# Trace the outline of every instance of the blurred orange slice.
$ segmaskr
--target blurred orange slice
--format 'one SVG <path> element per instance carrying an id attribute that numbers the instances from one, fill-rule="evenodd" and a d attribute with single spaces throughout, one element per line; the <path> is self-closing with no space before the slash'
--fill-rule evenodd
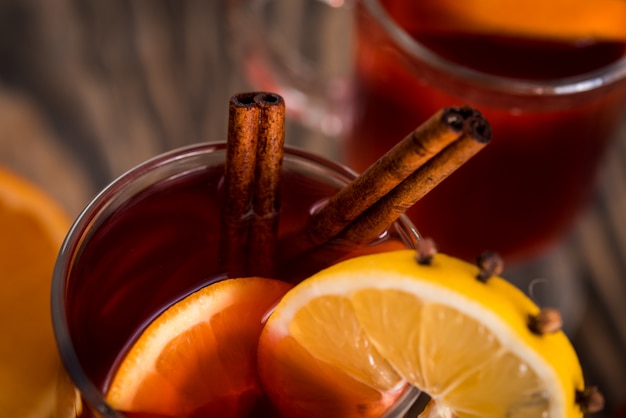
<path id="1" fill-rule="evenodd" d="M 49 297 L 51 280 L 55 259 L 70 223 L 64 212 L 53 200 L 31 183 L 8 171 L 0 169 L 0 392 L 0 417 L 49 417 L 54 402 L 54 387 L 60 368 L 60 363 L 55 346 L 51 323 Z"/>
<path id="2" fill-rule="evenodd" d="M 402 12 L 395 10 L 396 15 L 412 16 L 411 8 L 416 7 L 423 16 L 428 15 L 427 19 L 422 20 L 428 24 L 428 29 L 434 31 L 452 31 L 491 34 L 505 34 L 516 36 L 572 41 L 591 40 L 626 42 L 626 2 L 622 0 L 543 0 L 539 1 L 523 0 L 467 0 L 463 1 L 453 0 L 423 0 L 419 2 L 408 2 L 406 6 L 393 4 L 389 7 L 407 8 Z"/>
<path id="3" fill-rule="evenodd" d="M 214 417 L 247 417 L 261 393 L 256 371 L 256 355 L 258 339 L 263 325 L 262 321 L 267 313 L 291 286 L 281 281 L 253 277 L 224 280 L 203 288 L 170 307 L 145 329 L 123 360 L 113 379 L 105 399 L 116 409 L 127 412 L 155 414 L 161 416 Z"/>

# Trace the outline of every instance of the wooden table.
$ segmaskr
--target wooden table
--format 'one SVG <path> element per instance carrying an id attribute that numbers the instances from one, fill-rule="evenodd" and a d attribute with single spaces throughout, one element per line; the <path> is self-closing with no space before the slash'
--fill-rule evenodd
<path id="1" fill-rule="evenodd" d="M 243 81 L 237 65 L 225 47 L 230 41 L 223 2 L 195 0 L 178 1 L 152 0 L 58 0 L 52 3 L 41 0 L 0 0 L 0 162 L 36 182 L 60 201 L 74 217 L 94 195 L 111 180 L 136 164 L 163 151 L 195 142 L 225 139 L 228 97 L 235 92 L 250 89 Z M 607 399 L 606 412 L 597 417 L 609 417 L 626 399 L 626 122 L 625 128 L 606 158 L 595 197 L 577 224 L 558 246 L 530 264 L 510 271 L 510 277 L 524 288 L 540 279 L 550 279 L 550 286 L 560 289 L 549 299 L 538 302 L 557 304 L 566 317 L 565 329 L 572 338 L 581 358 L 588 383 L 599 385 Z M 334 140 L 290 123 L 287 133 L 288 143 L 333 156 L 337 154 Z"/>

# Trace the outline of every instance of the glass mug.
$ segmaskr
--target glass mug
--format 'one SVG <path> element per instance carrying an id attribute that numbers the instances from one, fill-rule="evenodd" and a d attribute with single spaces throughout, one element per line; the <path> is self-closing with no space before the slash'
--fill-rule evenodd
<path id="1" fill-rule="evenodd" d="M 205 285 L 225 276 L 219 260 L 220 208 L 225 152 L 224 143 L 205 143 L 171 151 L 139 165 L 113 182 L 90 203 L 74 223 L 61 249 L 54 271 L 51 295 L 53 326 L 58 347 L 66 372 L 59 381 L 57 417 L 123 417 L 122 413 L 107 405 L 103 394 L 119 357 L 141 330 L 167 306 Z M 312 210 L 356 176 L 352 171 L 322 158 L 296 149 L 287 148 L 284 155 L 279 240 L 305 224 Z M 419 233 L 404 215 L 371 248 L 414 247 Z M 419 392 L 412 387 L 404 393 L 389 413 L 390 417 L 403 416 Z M 309 259 L 302 263 L 303 271 L 309 268 L 321 269 L 329 264 L 329 260 Z M 296 271 L 280 272 L 280 258 L 277 262 L 277 275 L 301 280 Z"/>
<path id="2" fill-rule="evenodd" d="M 480 29 L 463 27 L 448 19 L 449 12 L 465 2 L 395 0 L 311 1 L 278 0 L 232 2 L 230 12 L 239 54 L 239 64 L 254 88 L 272 87 L 286 98 L 286 103 L 299 103 L 290 115 L 322 131 L 338 134 L 344 163 L 360 172 L 440 108 L 467 103 L 482 112 L 492 124 L 493 140 L 488 147 L 421 200 L 407 213 L 424 235 L 435 237 L 442 251 L 470 260 L 485 249 L 500 252 L 509 265 L 531 259 L 550 247 L 565 234 L 591 196 L 602 157 L 625 118 L 626 78 L 626 38 L 617 21 L 616 37 L 603 40 L 567 38 L 556 30 L 547 39 L 531 38 L 500 32 L 480 33 Z M 329 73 L 320 69 L 318 80 L 310 75 L 316 71 L 313 61 L 341 57 L 340 47 L 345 57 L 342 69 Z M 295 22 L 306 26 L 299 38 L 292 34 L 283 42 L 274 41 Z M 529 16 L 509 10 L 504 24 L 526 25 Z M 615 16 L 625 16 L 626 2 L 611 3 L 620 9 Z M 303 78 L 295 76 L 301 66 L 308 70 Z M 277 13 L 288 6 L 297 14 Z M 573 2 L 570 7 L 580 7 L 583 2 Z M 549 5 L 554 2 L 537 2 L 537 6 Z M 343 18 L 344 27 L 334 22 Z M 481 6 L 499 3 L 483 1 Z M 604 9 L 596 3 L 599 14 Z"/>

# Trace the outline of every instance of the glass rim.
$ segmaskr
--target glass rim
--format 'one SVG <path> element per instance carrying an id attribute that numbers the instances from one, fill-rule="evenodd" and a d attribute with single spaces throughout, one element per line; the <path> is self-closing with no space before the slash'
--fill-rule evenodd
<path id="1" fill-rule="evenodd" d="M 392 40 L 411 56 L 417 58 L 437 70 L 471 84 L 496 91 L 511 93 L 523 96 L 565 96 L 579 94 L 593 91 L 603 87 L 607 87 L 621 81 L 626 80 L 626 56 L 610 64 L 592 71 L 569 77 L 544 80 L 529 80 L 495 75 L 466 67 L 442 57 L 409 35 L 388 13 L 380 3 L 380 0 L 362 0 L 369 13 L 376 19 Z"/>
<path id="2" fill-rule="evenodd" d="M 52 324 L 56 346 L 66 373 L 87 403 L 105 417 L 123 418 L 125 416 L 108 405 L 101 390 L 97 388 L 84 370 L 74 346 L 66 316 L 67 308 L 65 297 L 67 286 L 66 280 L 71 269 L 71 263 L 85 238 L 85 233 L 93 221 L 113 198 L 136 180 L 164 166 L 196 156 L 217 152 L 226 152 L 226 142 L 205 142 L 181 147 L 165 152 L 143 162 L 128 170 L 113 180 L 91 199 L 85 207 L 74 220 L 65 237 L 57 256 L 52 275 L 50 293 Z M 356 172 L 348 167 L 307 151 L 286 145 L 285 150 L 285 161 L 295 164 L 313 164 L 338 176 L 343 181 L 347 181 L 357 176 Z M 419 232 L 405 214 L 393 223 L 403 227 L 402 233 L 411 235 L 411 239 L 419 239 Z M 407 408 L 411 399 L 420 392 L 414 390 L 408 390 L 401 400 L 401 404 L 395 405 L 391 412 L 395 414 L 396 408 Z"/>

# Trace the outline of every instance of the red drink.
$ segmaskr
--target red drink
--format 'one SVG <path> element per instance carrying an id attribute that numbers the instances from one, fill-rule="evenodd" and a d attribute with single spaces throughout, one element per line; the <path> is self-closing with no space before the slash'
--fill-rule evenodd
<path id="1" fill-rule="evenodd" d="M 623 116 L 624 76 L 615 70 L 616 83 L 603 80 L 606 86 L 599 87 L 560 81 L 604 68 L 624 59 L 626 44 L 619 42 L 564 42 L 431 30 L 422 9 L 430 2 L 380 0 L 387 11 L 415 42 L 411 44 L 416 50 L 406 51 L 406 42 L 386 31 L 367 8 L 376 1 L 359 1 L 357 7 L 356 113 L 353 130 L 346 144 L 346 163 L 359 171 L 363 170 L 412 130 L 440 108 L 468 103 L 480 110 L 491 123 L 494 139 L 488 147 L 435 189 L 408 212 L 424 236 L 434 236 L 442 251 L 470 259 L 486 249 L 498 251 L 511 260 L 524 258 L 537 253 L 565 231 L 590 195 L 598 166 L 607 144 Z M 574 86 L 584 91 L 558 91 L 550 88 Z M 532 90 L 532 86 L 543 86 L 544 91 Z M 596 81 L 602 79 L 600 75 L 586 79 Z M 433 53 L 439 56 L 419 57 Z"/>
<path id="2" fill-rule="evenodd" d="M 107 410 L 102 396 L 124 354 L 148 323 L 174 303 L 198 289 L 226 277 L 219 258 L 220 218 L 225 153 L 223 146 L 205 145 L 187 149 L 158 158 L 118 180 L 94 201 L 77 222 L 63 250 L 55 274 L 53 293 L 54 320 L 60 350 L 69 373 L 88 403 L 100 411 Z M 306 224 L 312 210 L 353 178 L 351 173 L 336 165 L 291 149 L 286 153 L 283 168 L 279 240 L 299 230 Z M 276 276 L 294 283 L 338 260 L 331 258 L 309 259 L 281 270 L 287 263 L 278 255 Z M 393 226 L 388 237 L 375 244 L 381 248 L 391 245 L 401 246 L 400 241 L 410 245 L 416 237 L 410 225 L 402 221 Z M 253 416 L 275 416 L 269 403 L 261 401 Z M 338 258 L 347 253 L 338 249 Z"/>

